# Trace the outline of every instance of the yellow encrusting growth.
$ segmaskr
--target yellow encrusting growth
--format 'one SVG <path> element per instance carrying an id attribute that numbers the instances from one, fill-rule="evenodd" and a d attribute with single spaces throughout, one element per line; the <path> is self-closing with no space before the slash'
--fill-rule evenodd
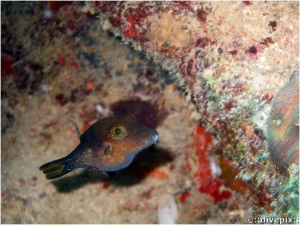
<path id="1" fill-rule="evenodd" d="M 162 14 L 150 16 L 149 15 L 148 20 L 151 23 L 150 27 L 150 31 L 147 35 L 148 38 L 155 43 L 161 47 L 162 45 L 166 44 L 170 46 L 183 47 L 189 44 L 190 42 L 189 33 L 184 30 L 184 23 L 181 21 L 176 21 L 176 18 L 173 17 L 172 14 L 168 13 L 162 13 Z"/>

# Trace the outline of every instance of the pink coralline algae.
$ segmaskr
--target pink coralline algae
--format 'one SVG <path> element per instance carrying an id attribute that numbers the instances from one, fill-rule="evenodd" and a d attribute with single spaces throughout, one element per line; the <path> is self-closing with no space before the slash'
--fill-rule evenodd
<path id="1" fill-rule="evenodd" d="M 285 165 L 289 165 L 295 162 L 299 163 L 299 71 L 295 71 L 293 75 L 291 80 L 283 87 L 279 91 L 276 96 L 273 102 L 270 115 L 268 121 L 268 125 L 267 130 L 268 138 L 267 136 L 269 150 L 271 154 L 271 157 L 275 164 L 283 171 L 285 170 Z"/>

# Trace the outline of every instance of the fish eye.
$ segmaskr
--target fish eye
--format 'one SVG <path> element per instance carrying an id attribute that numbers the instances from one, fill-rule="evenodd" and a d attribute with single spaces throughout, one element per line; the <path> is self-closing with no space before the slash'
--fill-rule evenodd
<path id="1" fill-rule="evenodd" d="M 112 136 L 116 138 L 115 139 L 119 140 L 123 140 L 126 136 L 127 134 L 127 130 L 125 126 L 121 125 L 115 125 L 112 129 Z"/>

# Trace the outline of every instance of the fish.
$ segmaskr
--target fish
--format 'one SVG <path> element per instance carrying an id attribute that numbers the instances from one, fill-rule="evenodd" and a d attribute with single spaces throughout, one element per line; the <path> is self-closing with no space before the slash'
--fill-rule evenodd
<path id="1" fill-rule="evenodd" d="M 130 113 L 128 113 L 118 116 L 99 120 L 89 127 L 85 132 L 81 134 L 75 121 L 72 122 L 79 137 L 80 142 L 76 148 L 68 155 L 62 158 L 46 163 L 38 168 L 45 174 L 47 179 L 53 179 L 58 178 L 78 168 L 89 168 L 88 171 L 91 176 L 101 174 L 108 176 L 106 172 L 115 171 L 125 168 L 130 165 L 136 155 L 144 149 L 158 142 L 159 138 L 159 133 L 154 129 L 148 128 L 138 123 L 134 115 Z"/>

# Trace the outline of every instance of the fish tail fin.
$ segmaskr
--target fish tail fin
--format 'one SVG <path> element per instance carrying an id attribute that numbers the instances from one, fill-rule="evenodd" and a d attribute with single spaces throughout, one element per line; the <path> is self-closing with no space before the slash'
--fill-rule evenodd
<path id="1" fill-rule="evenodd" d="M 73 169 L 67 167 L 66 163 L 65 162 L 65 158 L 61 158 L 47 163 L 41 166 L 40 167 L 39 169 L 44 173 L 47 179 L 52 179 L 60 177 L 72 171 Z"/>

